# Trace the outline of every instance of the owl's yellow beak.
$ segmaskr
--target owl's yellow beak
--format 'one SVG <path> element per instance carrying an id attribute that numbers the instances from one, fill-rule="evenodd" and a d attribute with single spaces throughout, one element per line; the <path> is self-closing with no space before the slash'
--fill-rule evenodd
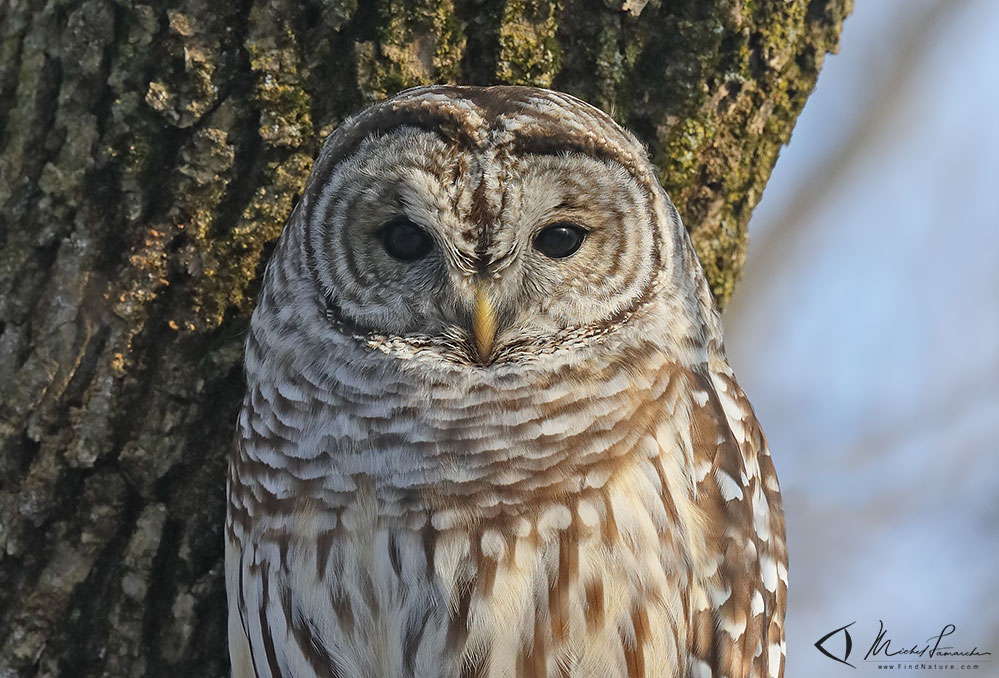
<path id="1" fill-rule="evenodd" d="M 480 285 L 476 288 L 475 309 L 473 320 L 473 329 L 479 360 L 484 363 L 489 361 L 492 351 L 497 327 L 495 309 L 484 288 Z"/>

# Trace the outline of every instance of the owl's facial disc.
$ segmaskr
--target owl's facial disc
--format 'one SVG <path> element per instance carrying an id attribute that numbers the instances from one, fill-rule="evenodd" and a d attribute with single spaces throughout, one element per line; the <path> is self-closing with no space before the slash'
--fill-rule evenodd
<path id="1" fill-rule="evenodd" d="M 620 164 L 576 153 L 514 155 L 461 148 L 431 132 L 403 127 L 390 135 L 368 138 L 351 157 L 342 161 L 315 202 L 310 238 L 315 256 L 314 271 L 333 318 L 347 324 L 351 335 L 419 351 L 431 351 L 450 361 L 481 366 L 532 359 L 614 330 L 621 317 L 646 295 L 658 265 L 656 219 L 647 188 Z"/>

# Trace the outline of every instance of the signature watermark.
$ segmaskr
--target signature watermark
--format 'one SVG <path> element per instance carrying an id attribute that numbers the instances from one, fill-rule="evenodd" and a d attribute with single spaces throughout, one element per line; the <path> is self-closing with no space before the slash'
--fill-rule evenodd
<path id="1" fill-rule="evenodd" d="M 823 636 L 813 644 L 825 657 L 852 668 L 858 668 L 854 662 L 862 662 L 873 665 L 882 670 L 907 669 L 950 669 L 979 670 L 991 667 L 991 651 L 982 650 L 976 646 L 970 647 L 960 644 L 956 625 L 951 623 L 945 624 L 940 631 L 924 640 L 913 642 L 909 639 L 900 640 L 890 634 L 883 621 L 879 619 L 879 628 L 876 633 L 862 635 L 855 625 L 855 621 L 833 630 Z M 868 639 L 873 638 L 863 657 L 858 658 L 859 651 L 854 655 L 855 635 L 866 644 Z"/>

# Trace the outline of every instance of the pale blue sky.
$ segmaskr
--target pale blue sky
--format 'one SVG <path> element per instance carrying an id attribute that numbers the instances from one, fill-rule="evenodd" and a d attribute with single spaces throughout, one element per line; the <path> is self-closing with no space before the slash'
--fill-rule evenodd
<path id="1" fill-rule="evenodd" d="M 958 626 L 954 644 L 993 650 L 994 661 L 978 671 L 895 671 L 893 676 L 999 676 L 999 229 L 999 0 L 857 0 L 854 14 L 846 21 L 839 55 L 830 56 L 750 225 L 751 242 L 744 278 L 725 317 L 730 359 L 766 430 L 785 494 L 791 557 L 787 676 L 881 676 L 868 664 L 853 670 L 822 657 L 812 644 L 824 634 L 853 620 L 854 659 L 862 659 L 882 618 L 899 641 L 922 642 L 948 622 Z"/>

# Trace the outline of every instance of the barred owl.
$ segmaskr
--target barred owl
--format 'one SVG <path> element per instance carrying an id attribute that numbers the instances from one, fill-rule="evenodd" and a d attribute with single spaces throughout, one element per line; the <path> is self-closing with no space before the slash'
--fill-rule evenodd
<path id="1" fill-rule="evenodd" d="M 690 241 L 641 144 L 600 111 L 568 95 L 529 87 L 430 87 L 408 90 L 345 121 L 327 140 L 269 264 L 246 342 L 246 392 L 230 463 L 226 549 L 230 654 L 235 676 L 301 678 L 769 677 L 783 674 L 787 577 L 783 514 L 776 474 L 760 427 L 724 356 L 719 320 Z"/>

